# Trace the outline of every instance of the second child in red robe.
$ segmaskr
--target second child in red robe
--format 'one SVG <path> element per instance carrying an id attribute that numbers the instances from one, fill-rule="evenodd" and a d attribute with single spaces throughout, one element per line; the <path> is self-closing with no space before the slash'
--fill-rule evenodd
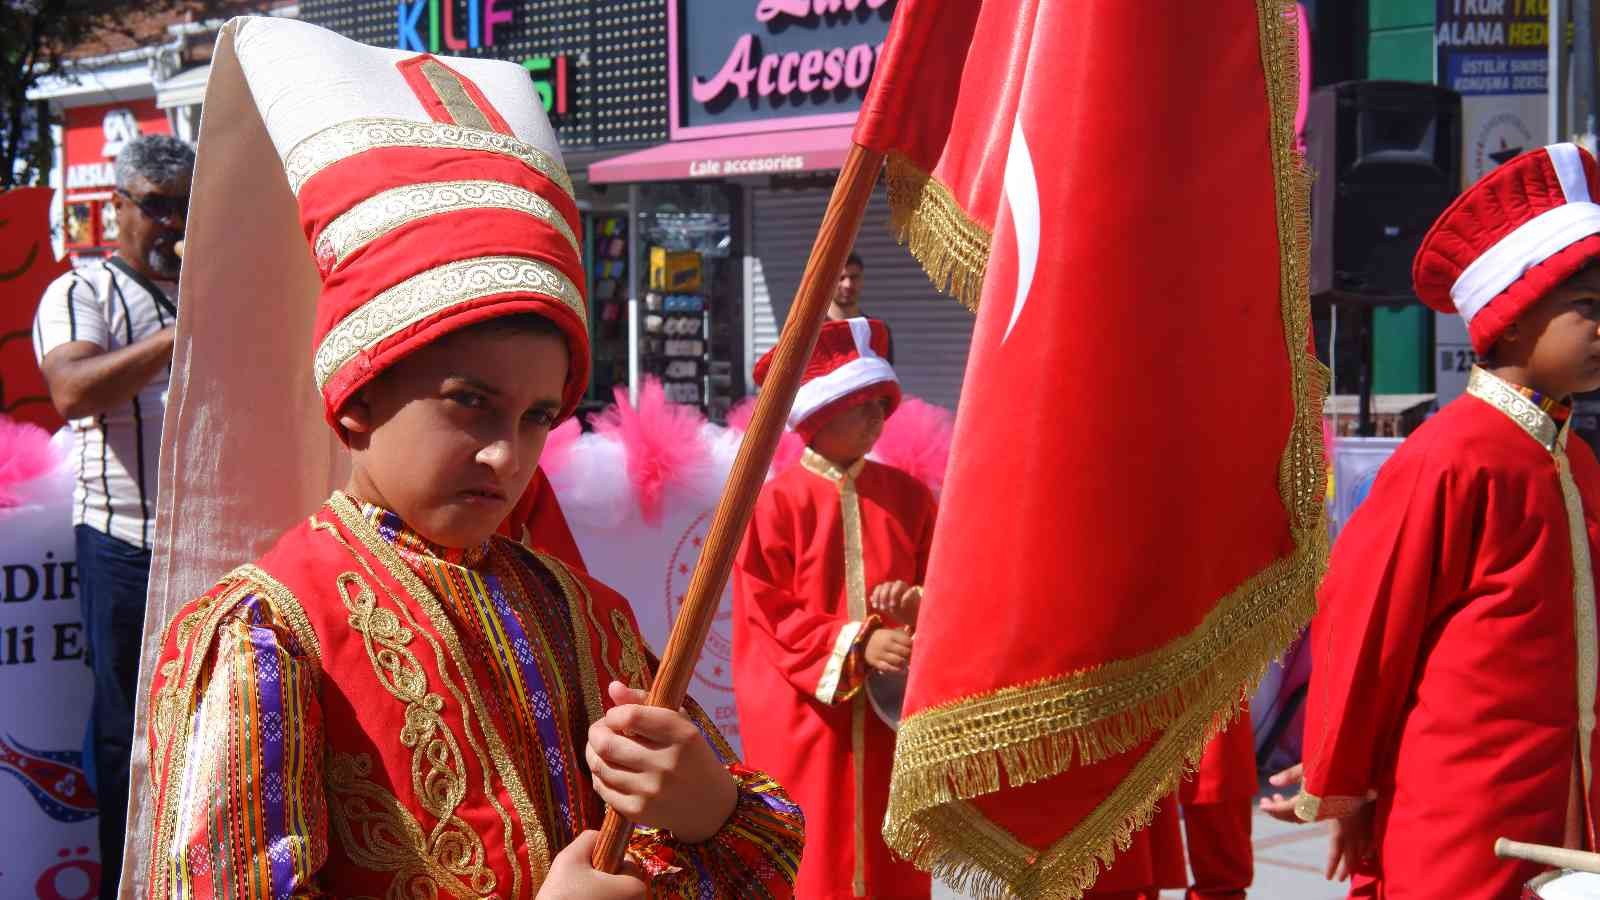
<path id="1" fill-rule="evenodd" d="M 780 778 L 807 817 L 807 843 L 796 884 L 797 898 L 928 898 L 930 877 L 892 856 L 881 836 L 890 781 L 895 735 L 869 707 L 863 686 L 869 672 L 867 648 L 874 633 L 898 623 L 868 609 L 873 595 L 922 584 L 936 515 L 930 489 L 905 472 L 863 458 L 900 392 L 884 359 L 886 333 L 879 323 L 856 320 L 826 322 L 789 422 L 811 443 L 799 464 L 770 480 L 759 499 L 734 571 L 734 683 L 746 758 Z M 859 452 L 824 454 L 831 424 L 860 416 L 876 422 Z M 764 377 L 766 360 L 756 368 L 758 381 Z"/>
<path id="2" fill-rule="evenodd" d="M 1424 425 L 1385 464 L 1371 494 L 1340 536 L 1311 636 L 1317 654 L 1307 714 L 1305 817 L 1370 816 L 1375 854 L 1357 861 L 1353 897 L 1513 898 L 1540 867 L 1493 857 L 1496 837 L 1561 845 L 1577 748 L 1592 757 L 1591 732 L 1579 730 L 1581 711 L 1594 721 L 1593 566 L 1600 511 L 1600 470 L 1590 449 L 1505 383 L 1478 369 L 1470 391 Z"/>

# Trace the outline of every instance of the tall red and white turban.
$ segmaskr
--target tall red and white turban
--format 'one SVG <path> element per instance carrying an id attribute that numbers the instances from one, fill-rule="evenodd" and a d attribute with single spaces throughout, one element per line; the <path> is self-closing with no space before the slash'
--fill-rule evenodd
<path id="1" fill-rule="evenodd" d="M 1508 325 L 1546 294 L 1600 256 L 1600 177 L 1593 155 L 1572 143 L 1560 143 L 1523 153 L 1492 171 L 1457 198 L 1428 231 L 1416 256 L 1413 269 L 1414 287 L 1425 304 L 1439 311 L 1459 313 L 1466 321 L 1475 352 L 1485 355 Z"/>
<path id="2" fill-rule="evenodd" d="M 525 71 L 510 63 L 440 58 L 366 46 L 303 22 L 255 20 L 234 39 L 240 66 L 297 202 L 300 222 L 323 283 L 316 304 L 314 374 L 330 424 L 347 398 L 378 372 L 445 333 L 491 317 L 529 312 L 552 319 L 565 335 L 571 356 L 562 414 L 572 413 L 588 384 L 589 357 L 577 208 L 555 139 Z"/>
<path id="3" fill-rule="evenodd" d="M 811 357 L 808 362 L 788 418 L 788 426 L 808 440 L 829 421 L 843 411 L 873 400 L 887 400 L 886 413 L 892 413 L 901 401 L 901 391 L 895 371 L 887 361 L 889 331 L 881 320 L 859 317 L 846 320 L 824 321 Z M 770 351 L 756 363 L 752 375 L 758 386 L 765 381 L 775 351 Z"/>

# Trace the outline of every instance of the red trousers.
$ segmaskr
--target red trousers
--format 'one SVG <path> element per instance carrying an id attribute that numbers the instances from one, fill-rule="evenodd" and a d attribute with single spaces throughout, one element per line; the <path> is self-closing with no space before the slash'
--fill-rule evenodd
<path id="1" fill-rule="evenodd" d="M 1192 881 L 1186 895 L 1189 900 L 1244 900 L 1247 889 L 1253 881 L 1253 857 L 1251 834 L 1253 809 L 1250 801 L 1246 799 L 1228 803 L 1184 805 L 1183 824 L 1189 868 L 1192 873 Z M 1096 891 L 1092 889 L 1084 895 L 1084 900 L 1156 900 L 1161 892 L 1158 887 L 1137 890 Z"/>
<path id="2" fill-rule="evenodd" d="M 1184 805 L 1183 814 L 1188 859 L 1193 879 L 1187 894 L 1188 900 L 1243 900 L 1253 879 L 1253 855 L 1251 837 L 1252 805 L 1249 799 L 1227 803 Z"/>
<path id="3" fill-rule="evenodd" d="M 1177 796 L 1163 801 L 1160 808 L 1169 809 L 1175 799 L 1182 810 L 1183 832 L 1192 879 L 1187 894 L 1188 900 L 1242 900 L 1253 879 L 1253 855 L 1251 833 L 1256 775 L 1250 719 L 1246 707 L 1235 721 L 1207 746 L 1195 775 L 1182 781 Z M 1084 900 L 1157 900 L 1161 885 L 1181 884 L 1183 859 L 1174 833 L 1169 840 L 1159 840 L 1162 822 L 1158 820 L 1135 840 L 1134 849 L 1145 849 L 1148 859 L 1130 860 L 1139 863 L 1109 890 L 1089 890 Z M 1170 874 L 1176 871 L 1179 880 L 1169 881 L 1157 873 Z M 1144 881 L 1137 879 L 1140 864 L 1149 875 Z"/>

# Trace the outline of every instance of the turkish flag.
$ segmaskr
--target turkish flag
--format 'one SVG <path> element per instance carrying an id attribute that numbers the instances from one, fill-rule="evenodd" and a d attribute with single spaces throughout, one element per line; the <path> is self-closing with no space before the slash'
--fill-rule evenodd
<path id="1" fill-rule="evenodd" d="M 991 879 L 1026 897 L 1077 897 L 1144 822 L 1314 610 L 1313 590 L 1326 555 L 1320 415 L 1326 375 L 1308 351 L 1306 170 L 1294 147 L 1298 84 L 1294 4 L 1277 0 L 1136 4 L 1120 0 L 902 0 L 856 132 L 856 142 L 885 153 L 894 223 L 935 280 L 976 306 L 977 319 L 914 651 L 884 835 L 895 851 L 940 874 Z"/>
<path id="2" fill-rule="evenodd" d="M 33 353 L 32 330 L 34 315 L 46 286 L 69 269 L 68 261 L 55 259 L 50 238 L 49 212 L 53 191 L 44 187 L 15 188 L 0 194 L 0 414 L 38 425 L 53 432 L 65 423 L 54 407 Z"/>

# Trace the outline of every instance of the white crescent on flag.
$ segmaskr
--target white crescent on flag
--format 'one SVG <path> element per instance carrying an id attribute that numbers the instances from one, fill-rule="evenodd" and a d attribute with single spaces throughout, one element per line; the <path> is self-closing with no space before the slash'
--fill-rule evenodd
<path id="1" fill-rule="evenodd" d="M 1003 344 L 1019 320 L 1028 298 L 1037 264 L 1040 241 L 1040 214 L 1038 188 L 1031 156 L 1021 125 L 1020 109 L 1013 125 L 1004 174 L 1003 202 L 1011 214 L 1017 245 L 1017 278 L 1012 314 L 1002 338 Z"/>

